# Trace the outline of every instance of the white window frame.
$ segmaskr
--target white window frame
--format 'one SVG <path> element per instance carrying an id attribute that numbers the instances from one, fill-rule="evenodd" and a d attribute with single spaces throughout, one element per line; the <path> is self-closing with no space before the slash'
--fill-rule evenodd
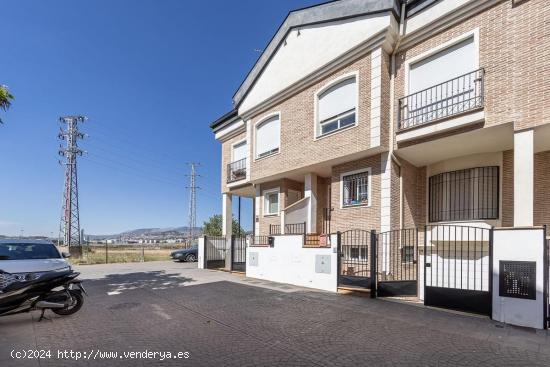
<path id="1" fill-rule="evenodd" d="M 254 161 L 256 161 L 270 157 L 281 153 L 281 137 L 282 125 L 281 112 L 277 111 L 271 113 L 264 116 L 260 119 L 254 124 L 254 142 L 253 146 L 254 154 Z M 257 151 L 257 136 L 258 126 L 275 116 L 278 116 L 280 125 L 279 144 L 278 150 L 269 154 L 259 157 Z"/>
<path id="2" fill-rule="evenodd" d="M 264 217 L 271 216 L 278 216 L 280 212 L 281 203 L 280 200 L 281 200 L 280 189 L 279 187 L 271 189 L 265 190 L 264 190 L 262 194 L 263 200 L 263 215 Z M 277 211 L 274 213 L 268 212 L 269 204 L 268 200 L 266 200 L 268 195 L 272 194 L 276 193 L 278 198 L 278 202 Z"/>
<path id="3" fill-rule="evenodd" d="M 346 209 L 362 207 L 370 207 L 372 203 L 372 170 L 371 166 L 366 168 L 352 171 L 344 172 L 340 174 L 340 196 L 339 201 L 340 205 L 340 209 Z M 368 178 L 367 182 L 368 188 L 367 186 L 368 204 L 344 205 L 343 201 L 344 199 L 344 177 L 347 176 L 363 173 L 367 173 Z"/>
<path id="4" fill-rule="evenodd" d="M 474 67 L 475 70 L 479 69 L 479 28 L 475 28 L 475 29 L 454 38 L 440 45 L 426 51 L 420 54 L 405 61 L 405 86 L 404 95 L 410 95 L 409 87 L 409 83 L 410 71 L 411 66 L 444 50 L 454 46 L 468 39 L 469 38 L 473 37 L 474 49 L 475 50 Z"/>
<path id="5" fill-rule="evenodd" d="M 320 88 L 314 95 L 314 116 L 313 121 L 314 141 L 320 139 L 348 130 L 357 126 L 359 121 L 359 88 L 360 84 L 359 73 L 358 71 L 355 71 L 342 75 L 332 80 Z M 325 134 L 321 134 L 320 123 L 318 116 L 318 112 L 319 96 L 332 87 L 344 81 L 353 78 L 354 76 L 357 89 L 355 108 L 355 124 L 347 126 L 343 128 L 339 128 L 335 130 Z M 344 115 L 339 117 L 340 119 L 346 115 Z M 329 120 L 324 123 L 330 122 Z"/>
<path id="6" fill-rule="evenodd" d="M 231 144 L 231 163 L 235 162 L 234 153 L 235 146 L 239 145 L 243 143 L 247 144 L 247 139 L 245 138 Z M 247 153 L 248 151 L 248 146 L 247 148 Z"/>

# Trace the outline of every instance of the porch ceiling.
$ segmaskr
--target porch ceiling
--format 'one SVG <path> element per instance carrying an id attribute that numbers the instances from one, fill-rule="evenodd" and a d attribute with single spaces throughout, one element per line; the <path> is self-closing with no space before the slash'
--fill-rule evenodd
<path id="1" fill-rule="evenodd" d="M 234 187 L 230 188 L 229 192 L 227 193 L 234 195 L 243 197 L 254 198 L 255 196 L 255 191 L 254 187 L 250 184 L 245 184 L 244 186 Z"/>
<path id="2" fill-rule="evenodd" d="M 396 150 L 396 155 L 419 167 L 439 162 L 448 159 L 467 155 L 502 151 L 512 149 L 514 144 L 513 124 L 509 123 L 487 128 L 478 129 L 460 134 L 454 135 L 417 144 Z"/>

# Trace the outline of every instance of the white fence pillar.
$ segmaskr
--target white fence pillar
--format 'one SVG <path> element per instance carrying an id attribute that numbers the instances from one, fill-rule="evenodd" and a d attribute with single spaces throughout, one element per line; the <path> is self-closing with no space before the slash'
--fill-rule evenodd
<path id="1" fill-rule="evenodd" d="M 203 236 L 204 237 L 199 237 L 198 242 L 198 268 L 201 269 L 205 269 L 206 267 L 205 247 L 206 245 L 205 237 Z"/>
<path id="2" fill-rule="evenodd" d="M 509 324 L 540 329 L 545 328 L 545 310 L 548 306 L 545 294 L 546 289 L 544 276 L 546 263 L 545 258 L 545 246 L 544 229 L 540 227 L 535 227 L 525 228 L 498 228 L 494 230 L 493 241 L 493 266 L 492 270 L 493 294 L 492 316 L 494 320 Z"/>

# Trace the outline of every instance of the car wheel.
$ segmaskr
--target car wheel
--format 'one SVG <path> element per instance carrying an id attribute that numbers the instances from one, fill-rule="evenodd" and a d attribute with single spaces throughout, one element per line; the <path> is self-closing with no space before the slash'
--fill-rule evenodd
<path id="1" fill-rule="evenodd" d="M 190 262 L 195 262 L 196 260 L 196 256 L 193 254 L 188 254 L 185 259 L 185 261 Z"/>

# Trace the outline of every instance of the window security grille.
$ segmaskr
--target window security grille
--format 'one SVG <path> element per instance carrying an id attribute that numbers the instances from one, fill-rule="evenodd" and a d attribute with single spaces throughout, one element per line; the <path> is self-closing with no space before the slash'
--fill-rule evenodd
<path id="1" fill-rule="evenodd" d="M 362 205 L 368 204 L 368 172 L 361 173 L 345 176 L 343 178 L 343 206 L 347 206 Z"/>
<path id="2" fill-rule="evenodd" d="M 443 173 L 430 177 L 429 182 L 429 218 L 430 222 L 498 219 L 499 215 L 499 166 L 492 166 L 467 169 Z"/>

